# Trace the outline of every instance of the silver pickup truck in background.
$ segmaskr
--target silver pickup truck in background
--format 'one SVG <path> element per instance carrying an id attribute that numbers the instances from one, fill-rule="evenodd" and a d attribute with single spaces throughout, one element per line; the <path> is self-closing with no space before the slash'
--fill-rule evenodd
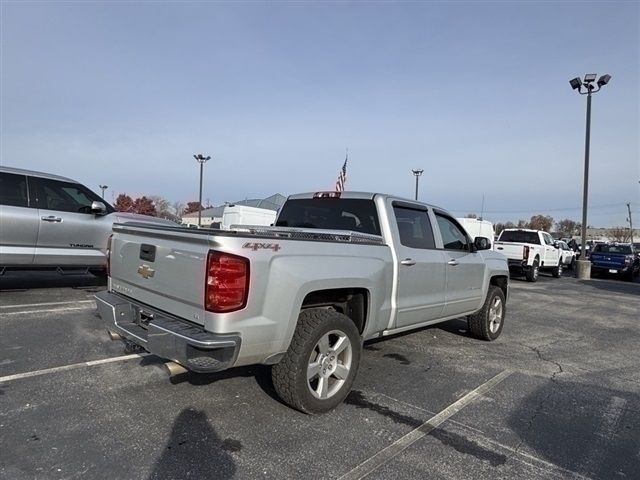
<path id="1" fill-rule="evenodd" d="M 443 209 L 383 194 L 347 192 L 323 192 L 290 196 L 282 208 L 274 227 L 237 227 L 230 230 L 195 230 L 136 224 L 115 224 L 110 249 L 110 271 L 109 290 L 96 295 L 98 310 L 112 336 L 121 337 L 168 361 L 169 371 L 211 372 L 248 364 L 272 364 L 272 380 L 279 395 L 288 405 L 307 413 L 322 413 L 335 407 L 348 395 L 360 362 L 362 342 L 468 315 L 469 330 L 480 339 L 495 340 L 504 326 L 509 273 L 505 256 L 487 249 L 490 241 L 479 236 L 473 243 L 459 223 Z"/>
<path id="2" fill-rule="evenodd" d="M 102 275 L 106 269 L 106 250 L 113 223 L 132 221 L 172 225 L 176 224 L 167 220 L 140 214 L 119 212 L 92 191 L 75 180 L 47 173 L 1 166 L 0 171 L 0 275 L 9 269 L 24 270 L 57 270 L 61 273 L 77 273 L 79 269 Z"/>

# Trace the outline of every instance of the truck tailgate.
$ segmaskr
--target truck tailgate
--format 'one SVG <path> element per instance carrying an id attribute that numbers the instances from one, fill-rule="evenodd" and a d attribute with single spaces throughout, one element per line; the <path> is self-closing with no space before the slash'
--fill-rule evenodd
<path id="1" fill-rule="evenodd" d="M 616 269 L 621 269 L 626 266 L 625 261 L 626 256 L 624 254 L 606 253 L 592 253 L 590 257 L 592 263 L 596 266 L 605 268 Z"/>
<path id="2" fill-rule="evenodd" d="M 204 323 L 204 295 L 206 262 L 208 250 L 208 237 L 190 232 L 171 232 L 149 228 L 139 228 L 126 224 L 115 224 L 110 256 L 111 291 L 130 297 L 143 304 L 199 324 Z"/>
<path id="3" fill-rule="evenodd" d="M 521 243 L 509 242 L 495 242 L 495 250 L 505 255 L 509 259 L 516 259 L 521 260 L 525 258 L 524 254 L 524 250 L 525 244 Z"/>

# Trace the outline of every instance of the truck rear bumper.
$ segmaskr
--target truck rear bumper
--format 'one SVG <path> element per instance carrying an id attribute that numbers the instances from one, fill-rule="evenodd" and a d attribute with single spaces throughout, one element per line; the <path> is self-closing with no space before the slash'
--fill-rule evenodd
<path id="1" fill-rule="evenodd" d="M 136 303 L 127 298 L 105 291 L 95 295 L 98 311 L 108 330 L 118 334 L 155 355 L 174 361 L 195 372 L 204 373 L 219 371 L 229 368 L 235 363 L 240 348 L 241 338 L 237 335 L 224 335 L 207 332 L 201 327 L 153 310 L 147 306 Z"/>

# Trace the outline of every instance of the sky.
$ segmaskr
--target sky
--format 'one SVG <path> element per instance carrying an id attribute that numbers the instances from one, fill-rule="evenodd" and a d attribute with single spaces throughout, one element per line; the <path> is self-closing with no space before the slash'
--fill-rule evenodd
<path id="1" fill-rule="evenodd" d="M 631 202 L 633 224 L 640 227 L 640 2 L 140 2 L 17 2 L 1 1 L 0 164 L 70 176 L 98 192 L 98 184 L 108 184 L 107 200 L 120 193 L 160 195 L 172 201 L 197 200 L 199 170 L 192 154 L 201 153 L 213 157 L 205 166 L 203 198 L 214 204 L 281 193 L 333 190 L 348 147 L 347 190 L 389 193 L 413 198 L 415 182 L 411 169 L 425 169 L 420 181 L 420 200 L 446 208 L 458 216 L 473 212 L 493 221 L 527 219 L 535 214 L 580 220 L 582 212 L 586 98 L 571 90 L 568 79 L 588 73 L 612 74 L 612 81 L 593 97 L 588 224 L 601 227 L 626 224 L 626 202 Z"/>

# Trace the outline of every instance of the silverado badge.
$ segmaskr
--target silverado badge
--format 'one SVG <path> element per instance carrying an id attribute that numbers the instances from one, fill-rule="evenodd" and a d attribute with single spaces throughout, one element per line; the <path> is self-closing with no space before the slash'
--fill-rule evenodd
<path id="1" fill-rule="evenodd" d="M 140 274 L 143 278 L 147 279 L 154 276 L 155 274 L 155 270 L 148 265 L 144 264 L 138 267 L 137 273 Z"/>

